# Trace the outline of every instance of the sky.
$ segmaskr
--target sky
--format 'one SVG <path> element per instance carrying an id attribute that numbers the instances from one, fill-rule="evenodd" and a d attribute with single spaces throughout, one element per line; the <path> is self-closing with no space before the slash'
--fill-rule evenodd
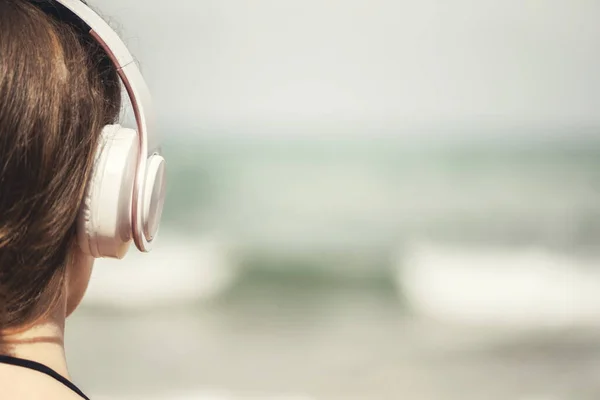
<path id="1" fill-rule="evenodd" d="M 444 124 L 450 121 L 501 121 L 507 123 L 577 124 L 600 125 L 600 2 L 592 0 L 175 0 L 91 0 L 121 34 L 139 60 L 153 92 L 159 119 L 196 126 L 283 126 L 302 125 L 333 128 L 358 123 L 374 126 L 401 127 L 423 122 Z"/>

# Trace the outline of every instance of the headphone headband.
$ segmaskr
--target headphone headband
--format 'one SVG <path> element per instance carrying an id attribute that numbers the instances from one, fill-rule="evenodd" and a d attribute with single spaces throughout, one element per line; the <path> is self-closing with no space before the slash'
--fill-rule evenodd
<path id="1" fill-rule="evenodd" d="M 117 33 L 93 10 L 80 0 L 53 0 L 68 10 L 82 22 L 89 33 L 101 46 L 112 60 L 125 87 L 133 108 L 137 125 L 139 148 L 136 173 L 133 189 L 132 214 L 132 230 L 134 242 L 140 251 L 149 251 L 153 237 L 147 237 L 147 230 L 144 226 L 144 185 L 146 181 L 147 159 L 154 154 L 158 154 L 158 142 L 149 143 L 150 133 L 154 132 L 154 123 L 151 96 L 147 85 L 133 57 Z"/>

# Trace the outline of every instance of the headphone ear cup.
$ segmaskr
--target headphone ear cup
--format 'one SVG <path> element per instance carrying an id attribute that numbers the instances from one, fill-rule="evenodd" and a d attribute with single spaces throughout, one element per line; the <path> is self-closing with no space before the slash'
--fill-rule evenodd
<path id="1" fill-rule="evenodd" d="M 132 238 L 132 196 L 139 150 L 136 131 L 124 128 L 119 125 L 109 125 L 104 128 L 100 137 L 90 178 L 86 187 L 86 192 L 80 208 L 77 225 L 77 233 L 78 243 L 83 252 L 96 258 L 123 258 L 127 252 Z"/>

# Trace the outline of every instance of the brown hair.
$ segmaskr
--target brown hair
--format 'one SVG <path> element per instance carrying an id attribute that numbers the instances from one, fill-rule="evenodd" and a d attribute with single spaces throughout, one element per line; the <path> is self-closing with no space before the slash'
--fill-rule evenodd
<path id="1" fill-rule="evenodd" d="M 86 32 L 48 12 L 48 0 L 45 8 L 25 0 L 0 0 L 0 331 L 22 327 L 38 319 L 51 309 L 63 287 L 68 256 L 75 239 L 76 218 L 93 162 L 95 149 L 102 127 L 116 121 L 120 110 L 121 92 L 117 73 L 106 54 Z"/>

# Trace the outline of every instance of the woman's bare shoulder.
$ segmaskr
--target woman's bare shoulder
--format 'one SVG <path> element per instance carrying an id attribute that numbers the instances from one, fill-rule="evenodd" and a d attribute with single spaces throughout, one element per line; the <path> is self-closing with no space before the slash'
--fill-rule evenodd
<path id="1" fill-rule="evenodd" d="M 0 364 L 0 386 L 2 393 L 2 398 L 10 399 L 31 400 L 81 400 L 81 397 L 65 386 L 53 378 L 39 372 L 19 367 Z"/>

